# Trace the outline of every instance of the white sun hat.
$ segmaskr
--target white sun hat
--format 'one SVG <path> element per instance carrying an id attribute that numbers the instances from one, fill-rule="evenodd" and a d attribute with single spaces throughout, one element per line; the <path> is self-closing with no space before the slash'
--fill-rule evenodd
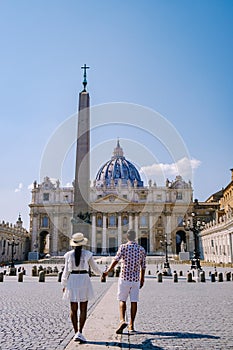
<path id="1" fill-rule="evenodd" d="M 79 246 L 86 245 L 88 241 L 88 239 L 84 237 L 83 233 L 79 232 L 73 234 L 71 239 L 70 240 L 70 246 L 74 246 L 73 247 Z"/>

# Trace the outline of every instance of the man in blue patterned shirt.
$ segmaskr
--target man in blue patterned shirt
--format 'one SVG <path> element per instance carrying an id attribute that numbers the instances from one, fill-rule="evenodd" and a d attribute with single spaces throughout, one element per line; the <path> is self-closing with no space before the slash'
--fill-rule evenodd
<path id="1" fill-rule="evenodd" d="M 131 306 L 130 315 L 131 315 L 128 327 L 129 332 L 134 332 L 134 323 L 137 311 L 137 303 L 139 300 L 139 290 L 144 284 L 144 277 L 146 265 L 146 253 L 144 248 L 135 242 L 136 234 L 134 230 L 128 230 L 127 234 L 127 238 L 128 242 L 125 244 L 121 244 L 116 255 L 113 260 L 111 264 L 107 270 L 104 274 L 105 277 L 121 260 L 121 272 L 118 284 L 118 292 L 117 299 L 119 300 L 120 314 L 120 323 L 116 331 L 117 334 L 121 334 L 127 326 L 125 319 L 126 311 L 126 303 L 128 296 L 130 296 Z"/>

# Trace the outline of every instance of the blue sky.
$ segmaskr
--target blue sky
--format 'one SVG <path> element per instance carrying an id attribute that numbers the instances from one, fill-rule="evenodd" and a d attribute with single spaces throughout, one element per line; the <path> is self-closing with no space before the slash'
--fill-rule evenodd
<path id="1" fill-rule="evenodd" d="M 0 77 L 1 153 L 0 196 L 1 220 L 16 222 L 19 211 L 27 228 L 29 220 L 30 184 L 35 180 L 40 181 L 40 166 L 46 146 L 57 128 L 76 112 L 78 94 L 81 89 L 82 75 L 80 67 L 86 62 L 91 68 L 88 72 L 88 88 L 93 106 L 118 102 L 140 105 L 158 112 L 173 126 L 182 139 L 195 166 L 193 179 L 194 197 L 203 200 L 229 183 L 231 177 L 229 169 L 233 167 L 232 152 L 233 31 L 233 2 L 225 0 L 195 0 L 99 1 L 57 1 L 0 0 Z M 119 124 L 115 129 L 110 125 L 93 133 L 91 146 L 97 149 L 92 179 L 102 164 L 110 158 L 118 136 L 126 157 L 140 167 L 153 166 L 149 157 L 137 159 L 137 144 L 149 148 L 159 164 L 165 168 L 174 165 L 171 158 L 159 143 L 149 139 L 145 134 L 135 134 L 136 144 L 133 140 L 135 131 Z M 64 162 L 65 167 L 63 185 L 73 180 L 74 175 L 73 150 Z M 171 171 L 168 176 L 173 180 Z"/>

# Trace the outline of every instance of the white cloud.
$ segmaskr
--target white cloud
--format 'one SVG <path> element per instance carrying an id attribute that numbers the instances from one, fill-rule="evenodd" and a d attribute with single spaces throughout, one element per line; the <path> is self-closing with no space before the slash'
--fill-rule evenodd
<path id="1" fill-rule="evenodd" d="M 32 190 L 34 188 L 34 184 L 32 182 L 30 185 L 29 184 L 27 188 L 30 190 Z"/>
<path id="2" fill-rule="evenodd" d="M 23 187 L 23 183 L 19 183 L 18 187 L 15 189 L 15 193 L 20 192 L 21 192 L 21 191 Z"/>
<path id="3" fill-rule="evenodd" d="M 169 178 L 174 178 L 178 175 L 181 175 L 184 179 L 189 180 L 191 180 L 193 171 L 199 167 L 201 163 L 201 161 L 196 159 L 189 159 L 185 157 L 174 163 L 169 164 L 167 163 L 163 163 L 153 164 L 149 166 L 145 166 L 140 169 L 140 174 L 142 174 L 148 178 L 146 179 L 151 179 L 157 181 L 155 182 L 159 184 L 159 183 L 164 181 L 164 179 Z"/>

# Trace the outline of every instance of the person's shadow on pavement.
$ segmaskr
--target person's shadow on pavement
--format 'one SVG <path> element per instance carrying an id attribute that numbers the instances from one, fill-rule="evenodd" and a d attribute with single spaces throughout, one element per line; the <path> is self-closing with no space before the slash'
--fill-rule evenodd
<path id="1" fill-rule="evenodd" d="M 214 339 L 212 340 L 220 339 L 220 337 L 206 334 L 195 333 L 183 332 L 143 332 L 137 331 L 136 333 L 132 334 L 127 333 L 123 333 L 121 336 L 123 335 L 128 336 L 129 341 L 128 342 L 120 341 L 113 342 L 93 341 L 87 341 L 86 345 L 87 344 L 98 345 L 102 345 L 106 347 L 119 347 L 123 349 L 147 349 L 162 350 L 165 348 L 158 346 L 152 345 L 152 341 L 155 341 L 159 339 L 161 340 L 161 337 L 173 339 Z M 142 335 L 151 336 L 153 337 L 147 337 L 147 339 L 138 344 L 139 343 L 133 343 L 133 337 L 138 335 Z"/>

